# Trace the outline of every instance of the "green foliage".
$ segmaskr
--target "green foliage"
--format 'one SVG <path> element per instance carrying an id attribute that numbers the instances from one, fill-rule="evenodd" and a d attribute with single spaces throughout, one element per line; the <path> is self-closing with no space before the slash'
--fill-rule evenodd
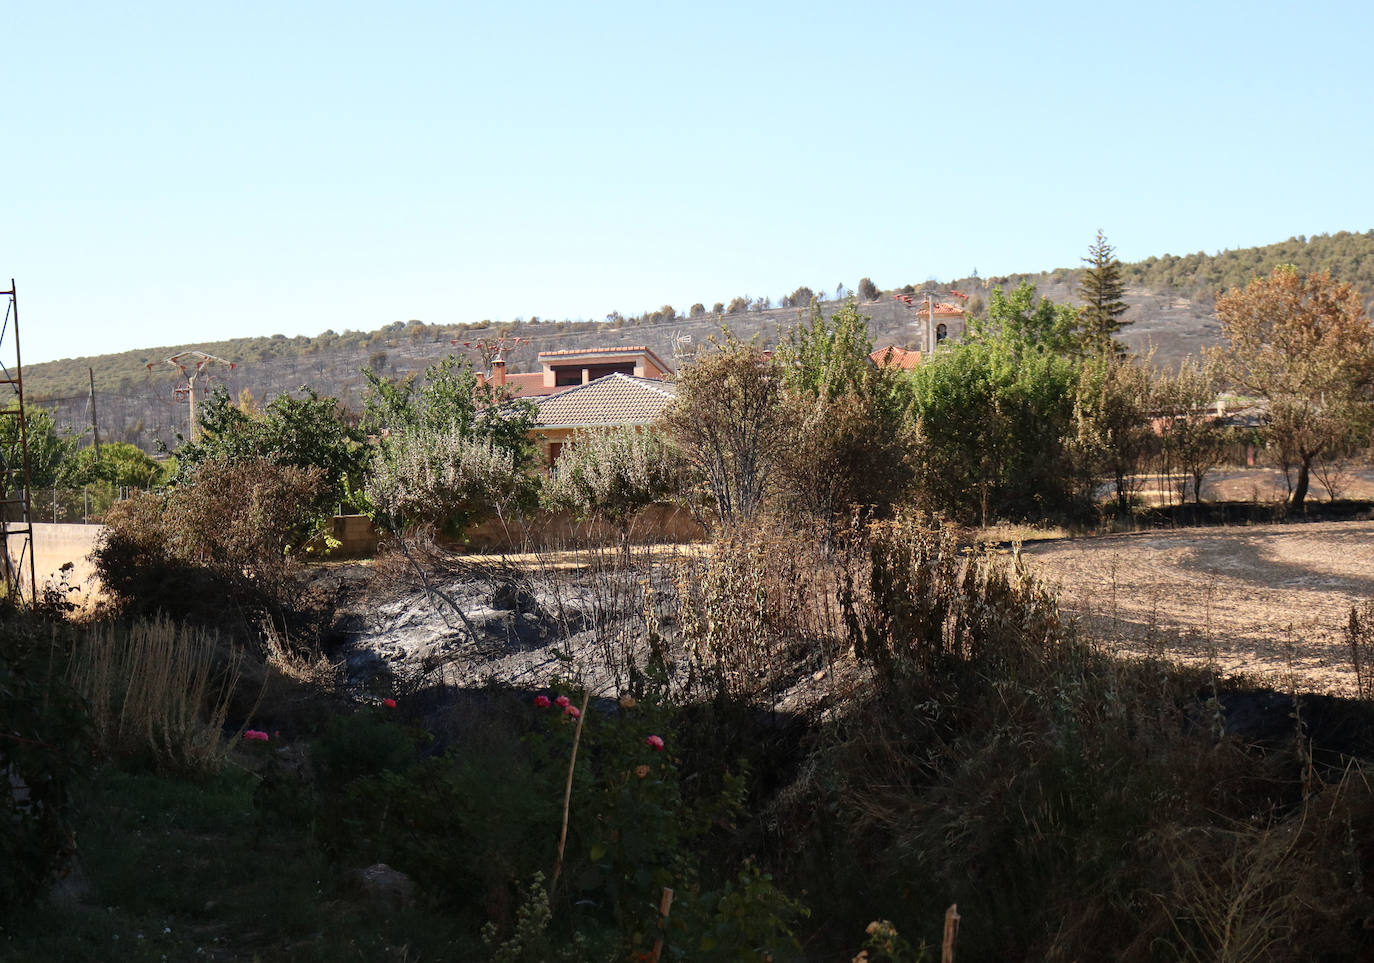
<path id="1" fill-rule="evenodd" d="M 877 299 L 880 293 L 873 281 L 866 277 L 860 280 L 857 287 L 857 292 L 858 296 L 861 301 L 872 301 Z"/>
<path id="2" fill-rule="evenodd" d="M 59 432 L 52 413 L 41 406 L 25 403 L 30 485 L 32 489 L 50 488 L 67 483 L 76 450 L 76 442 L 69 429 Z M 2 414 L 0 418 L 0 455 L 4 466 L 22 470 L 24 451 L 21 441 L 19 417 L 13 414 Z M 19 408 L 16 400 L 6 407 L 6 412 L 16 412 Z"/>
<path id="3" fill-rule="evenodd" d="M 682 495 L 686 486 L 686 469 L 680 453 L 657 433 L 632 427 L 580 433 L 561 451 L 554 471 L 544 482 L 543 495 L 549 506 L 573 509 L 583 517 L 593 517 L 628 524 L 639 511 L 651 504 Z"/>
<path id="4" fill-rule="evenodd" d="M 75 852 L 72 827 L 74 793 L 93 761 L 90 720 L 80 695 L 63 679 L 62 637 L 56 630 L 19 613 L 7 605 L 0 609 L 0 788 L 0 866 L 0 913 L 32 902 L 44 892 L 50 873 L 60 868 Z"/>
<path id="5" fill-rule="evenodd" d="M 1078 311 L 1071 306 L 1058 304 L 1044 297 L 1037 299 L 1035 286 L 1028 281 L 1022 283 L 1009 297 L 999 288 L 993 288 L 985 316 L 973 318 L 970 323 L 969 340 L 994 340 L 1002 342 L 1016 355 L 1036 351 L 1067 356 L 1076 352 L 1079 344 L 1077 328 L 1079 322 Z"/>
<path id="6" fill-rule="evenodd" d="M 1176 469 L 1191 481 L 1195 505 L 1201 505 L 1205 477 L 1224 457 L 1229 435 L 1214 412 L 1218 386 L 1216 374 L 1212 366 L 1201 367 L 1188 358 L 1175 374 L 1159 377 L 1154 387 L 1155 407 L 1161 419 L 1161 455 L 1166 472 Z M 1180 490 L 1180 501 L 1186 496 L 1186 491 Z"/>
<path id="7" fill-rule="evenodd" d="M 942 351 L 912 373 L 912 407 L 917 435 L 913 460 L 917 474 L 916 492 L 922 505 L 960 519 L 987 522 L 996 518 L 1032 519 L 1075 517 L 1081 509 L 1066 440 L 1070 436 L 1078 369 L 1072 359 L 1047 351 L 1025 351 L 1023 342 L 994 337 L 978 338 Z"/>
<path id="8" fill-rule="evenodd" d="M 1122 275 L 1122 265 L 1114 256 L 1114 250 L 1100 229 L 1094 243 L 1090 246 L 1089 256 L 1083 259 L 1088 266 L 1081 275 L 1078 293 L 1084 304 L 1080 318 L 1083 342 L 1088 353 L 1120 353 L 1122 349 L 1113 340 L 1127 323 L 1121 319 L 1128 308 L 1124 301 L 1125 285 Z"/>
<path id="9" fill-rule="evenodd" d="M 224 390 L 218 386 L 210 399 L 198 409 L 202 435 L 197 440 L 183 442 L 176 451 L 177 467 L 171 482 L 174 486 L 189 484 L 203 462 L 217 461 L 229 464 L 264 462 L 280 468 L 317 471 L 322 481 L 312 507 L 312 526 L 319 527 L 344 502 L 348 501 L 350 486 L 357 486 L 366 454 L 359 432 L 345 423 L 337 401 L 307 389 L 300 399 L 282 393 L 258 414 L 250 414 L 233 404 Z"/>
<path id="10" fill-rule="evenodd" d="M 1140 482 L 1139 472 L 1144 456 L 1155 439 L 1148 417 L 1155 407 L 1154 387 L 1148 367 L 1106 351 L 1090 358 L 1081 371 L 1074 406 L 1074 453 L 1091 475 L 1110 478 L 1115 489 L 1117 517 L 1124 518 L 1130 515 L 1132 497 Z"/>
<path id="11" fill-rule="evenodd" d="M 364 424 L 382 436 L 369 469 L 366 492 L 374 518 L 397 531 L 418 525 L 437 525 L 454 534 L 485 515 L 523 509 L 534 493 L 525 471 L 533 461 L 533 445 L 528 436 L 535 413 L 530 402 L 508 400 L 492 385 L 479 385 L 468 364 L 451 357 L 428 369 L 420 387 L 412 377 L 395 383 L 364 370 L 371 387 Z"/>
<path id="12" fill-rule="evenodd" d="M 81 449 L 75 455 L 72 466 L 68 474 L 69 482 L 74 485 L 90 485 L 104 483 L 120 488 L 146 490 L 158 487 L 170 478 L 171 474 L 164 465 L 155 460 L 136 446 L 125 442 L 108 442 L 101 445 L 98 454 L 94 446 Z"/>
<path id="13" fill-rule="evenodd" d="M 827 319 L 813 302 L 812 323 L 798 326 L 777 354 L 784 378 L 783 404 L 786 417 L 787 442 L 776 453 L 778 496 L 787 508 L 820 525 L 824 544 L 832 543 L 836 521 L 855 508 L 865 513 L 881 512 L 901 497 L 911 478 L 906 384 L 891 368 L 874 366 L 868 357 L 873 349 L 866 318 L 851 301 Z"/>

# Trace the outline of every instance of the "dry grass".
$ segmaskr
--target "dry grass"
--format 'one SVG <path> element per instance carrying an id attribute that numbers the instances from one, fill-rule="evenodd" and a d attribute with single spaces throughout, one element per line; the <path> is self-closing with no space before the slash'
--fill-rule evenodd
<path id="1" fill-rule="evenodd" d="M 234 646 L 224 647 L 215 635 L 159 617 L 121 626 L 106 624 L 92 626 L 76 637 L 69 662 L 68 678 L 88 700 L 98 742 L 103 750 L 114 755 L 148 755 L 161 767 L 178 772 L 207 773 L 218 770 L 242 730 L 227 736 L 224 731 L 228 710 L 244 664 L 244 651 Z"/>

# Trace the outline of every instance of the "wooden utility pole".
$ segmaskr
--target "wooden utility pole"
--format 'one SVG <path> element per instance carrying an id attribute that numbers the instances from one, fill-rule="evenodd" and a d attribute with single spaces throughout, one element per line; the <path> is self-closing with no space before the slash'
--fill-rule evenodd
<path id="1" fill-rule="evenodd" d="M 93 368 L 88 367 L 88 372 L 90 384 L 90 391 L 89 398 L 95 454 L 98 461 L 100 457 L 100 440 L 99 436 L 93 373 Z"/>

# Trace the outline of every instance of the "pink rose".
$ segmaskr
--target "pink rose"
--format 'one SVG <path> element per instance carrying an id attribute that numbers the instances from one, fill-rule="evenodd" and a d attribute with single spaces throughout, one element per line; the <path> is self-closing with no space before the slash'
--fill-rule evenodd
<path id="1" fill-rule="evenodd" d="M 645 740 L 645 744 L 657 751 L 663 751 L 665 747 L 664 741 L 659 735 L 650 735 Z"/>
<path id="2" fill-rule="evenodd" d="M 243 739 L 250 741 L 269 741 L 269 736 L 265 731 L 249 729 L 243 733 Z"/>
<path id="3" fill-rule="evenodd" d="M 560 695 L 554 700 L 555 704 L 561 708 L 567 708 L 570 704 L 570 699 L 564 695 Z"/>
<path id="4" fill-rule="evenodd" d="M 393 709 L 397 707 L 397 701 L 393 698 L 385 698 L 382 703 L 385 707 Z"/>
<path id="5" fill-rule="evenodd" d="M 565 714 L 575 719 L 579 718 L 582 714 L 578 708 L 568 704 L 564 709 Z"/>
<path id="6" fill-rule="evenodd" d="M 533 701 L 534 706 L 541 709 L 550 707 L 551 703 L 550 699 L 546 695 L 540 694 L 535 697 Z"/>

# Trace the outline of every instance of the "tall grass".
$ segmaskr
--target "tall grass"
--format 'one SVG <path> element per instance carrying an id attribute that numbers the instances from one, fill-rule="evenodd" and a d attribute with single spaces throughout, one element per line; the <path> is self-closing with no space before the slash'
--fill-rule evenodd
<path id="1" fill-rule="evenodd" d="M 190 774 L 205 774 L 217 771 L 242 730 L 226 733 L 227 714 L 244 665 L 244 652 L 236 646 L 223 644 L 214 633 L 182 625 L 162 616 L 122 625 L 98 624 L 75 637 L 68 669 L 69 680 L 88 700 L 99 748 L 113 756 L 150 758 L 159 768 Z"/>

